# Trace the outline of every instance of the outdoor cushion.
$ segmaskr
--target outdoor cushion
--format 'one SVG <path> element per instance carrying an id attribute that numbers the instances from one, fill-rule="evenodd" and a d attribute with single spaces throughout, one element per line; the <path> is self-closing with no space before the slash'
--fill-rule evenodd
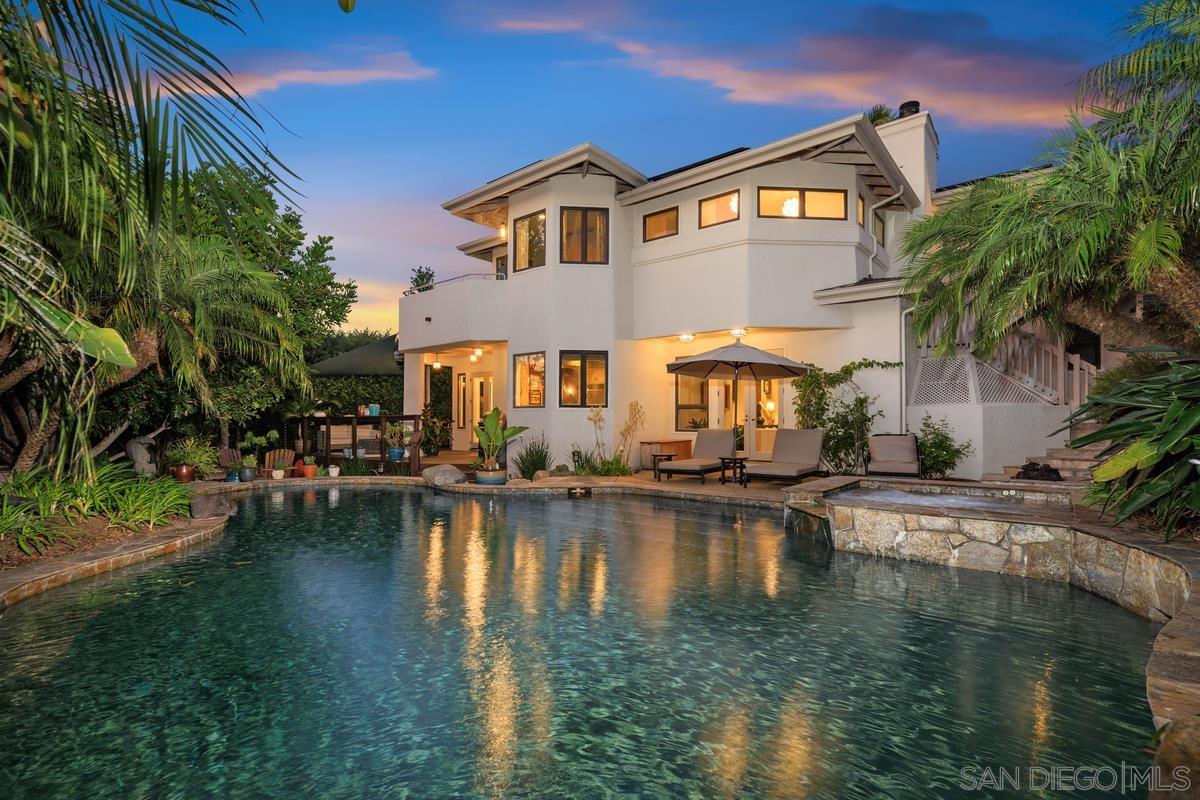
<path id="1" fill-rule="evenodd" d="M 873 460 L 868 464 L 868 474 L 878 474 L 883 473 L 918 476 L 920 473 L 919 464 L 909 461 L 879 461 Z"/>
<path id="2" fill-rule="evenodd" d="M 706 429 L 698 432 L 693 449 L 693 459 L 705 459 L 714 460 L 723 457 L 733 457 L 735 453 L 735 438 L 733 429 Z M 667 462 L 677 464 L 682 462 Z"/>
<path id="3" fill-rule="evenodd" d="M 692 458 L 692 459 L 665 461 L 659 465 L 659 472 L 697 473 L 720 470 L 721 466 L 719 459 Z"/>
<path id="4" fill-rule="evenodd" d="M 820 429 L 786 429 L 782 428 L 777 431 L 771 458 L 771 462 L 778 463 L 803 464 L 819 464 L 820 460 L 824 432 Z"/>
<path id="5" fill-rule="evenodd" d="M 815 463 L 759 462 L 746 462 L 746 472 L 747 476 L 764 477 L 779 477 L 783 478 L 796 477 L 813 473 L 819 471 L 819 464 Z"/>
<path id="6" fill-rule="evenodd" d="M 871 436 L 869 440 L 870 462 L 908 462 L 915 465 L 919 461 L 916 435 L 912 434 L 884 434 Z"/>

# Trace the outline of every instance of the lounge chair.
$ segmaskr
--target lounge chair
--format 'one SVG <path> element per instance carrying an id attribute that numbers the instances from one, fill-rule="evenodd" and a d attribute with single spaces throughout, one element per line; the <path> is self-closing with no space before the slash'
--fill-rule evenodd
<path id="1" fill-rule="evenodd" d="M 296 460 L 296 455 L 295 451 L 291 449 L 282 448 L 269 451 L 264 455 L 263 463 L 259 467 L 260 476 L 266 476 L 274 469 L 274 465 L 279 461 L 286 461 L 289 465 L 285 470 L 285 475 L 289 477 L 293 474 L 293 470 Z"/>
<path id="2" fill-rule="evenodd" d="M 919 477 L 921 472 L 917 435 L 911 433 L 904 434 L 882 434 L 872 435 L 869 439 L 869 459 L 866 471 L 868 475 L 886 475 L 906 477 Z"/>
<path id="3" fill-rule="evenodd" d="M 666 461 L 660 464 L 658 470 L 658 481 L 664 473 L 669 477 L 674 474 L 698 476 L 703 484 L 707 473 L 722 471 L 721 458 L 735 456 L 735 437 L 733 429 L 707 429 L 698 432 L 693 449 L 693 457 L 688 459 Z"/>
<path id="4" fill-rule="evenodd" d="M 774 444 L 770 461 L 747 461 L 743 475 L 743 485 L 748 484 L 752 478 L 775 480 L 799 481 L 803 477 L 815 474 L 820 471 L 820 461 L 824 432 L 820 429 L 787 429 L 781 428 L 776 431 Z"/>
<path id="5" fill-rule="evenodd" d="M 234 448 L 227 448 L 219 449 L 219 459 L 218 457 L 219 466 L 226 469 L 240 467 L 242 458 L 240 451 Z"/>

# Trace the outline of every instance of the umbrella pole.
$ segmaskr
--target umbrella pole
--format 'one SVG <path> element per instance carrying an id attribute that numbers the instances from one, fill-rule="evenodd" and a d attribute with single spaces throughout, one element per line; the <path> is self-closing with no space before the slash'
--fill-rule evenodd
<path id="1" fill-rule="evenodd" d="M 734 409 L 733 428 L 735 435 L 735 455 L 737 450 L 736 440 L 737 436 L 737 429 L 739 420 L 738 415 L 739 387 L 739 371 L 735 367 L 733 383 L 734 403 Z"/>

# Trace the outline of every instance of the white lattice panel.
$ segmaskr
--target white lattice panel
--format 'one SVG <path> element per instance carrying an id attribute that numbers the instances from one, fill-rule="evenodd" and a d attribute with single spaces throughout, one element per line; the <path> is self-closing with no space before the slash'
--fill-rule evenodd
<path id="1" fill-rule="evenodd" d="M 1036 393 L 1002 374 L 989 365 L 981 362 L 976 362 L 976 371 L 979 387 L 979 395 L 981 403 L 1043 403 L 1048 402 Z"/>
<path id="2" fill-rule="evenodd" d="M 964 356 L 948 358 L 924 358 L 920 361 L 913 389 L 911 403 L 915 405 L 966 404 L 972 402 L 970 372 Z"/>

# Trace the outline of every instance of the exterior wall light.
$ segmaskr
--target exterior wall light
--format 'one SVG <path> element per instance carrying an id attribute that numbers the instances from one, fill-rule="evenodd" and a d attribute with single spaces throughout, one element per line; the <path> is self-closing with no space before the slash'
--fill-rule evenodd
<path id="1" fill-rule="evenodd" d="M 475 347 L 473 353 L 474 357 L 477 358 L 482 357 L 484 353 L 483 348 Z"/>
<path id="2" fill-rule="evenodd" d="M 435 358 L 431 365 L 432 369 L 435 371 L 441 370 L 442 364 L 440 361 L 439 354 L 435 353 Z"/>
<path id="3" fill-rule="evenodd" d="M 747 335 L 748 331 L 744 328 L 734 328 L 729 331 L 729 335 L 736 337 L 743 337 Z"/>
<path id="4" fill-rule="evenodd" d="M 503 240 L 507 240 L 508 236 L 508 229 L 507 224 L 501 223 L 498 233 L 500 238 Z"/>
<path id="5" fill-rule="evenodd" d="M 474 363 L 478 361 L 478 356 L 472 353 L 469 357 L 469 362 Z"/>
<path id="6" fill-rule="evenodd" d="M 689 333 L 685 333 L 678 336 L 678 340 L 681 342 L 690 342 L 694 340 L 695 336 Z"/>

